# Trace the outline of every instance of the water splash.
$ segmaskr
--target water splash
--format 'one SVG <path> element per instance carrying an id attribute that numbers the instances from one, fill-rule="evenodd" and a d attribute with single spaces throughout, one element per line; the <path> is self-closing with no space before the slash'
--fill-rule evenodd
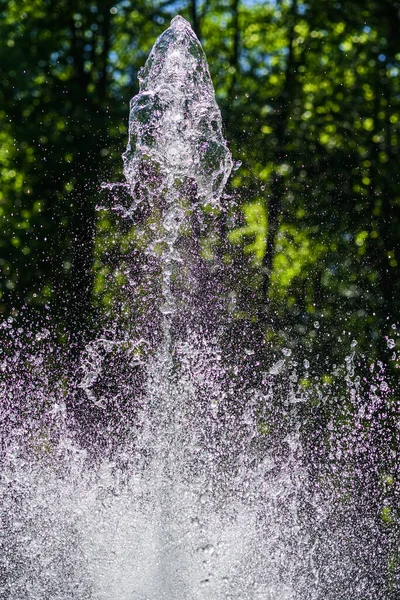
<path id="1" fill-rule="evenodd" d="M 131 102 L 129 125 L 129 143 L 124 156 L 124 173 L 134 192 L 143 185 L 147 193 L 152 192 L 158 197 L 164 189 L 178 189 L 187 179 L 195 181 L 197 197 L 209 203 L 217 205 L 232 168 L 232 159 L 222 132 L 222 121 L 204 52 L 199 41 L 186 20 L 177 15 L 171 22 L 171 26 L 157 39 L 144 68 L 139 72 L 140 92 Z"/>
<path id="2" fill-rule="evenodd" d="M 339 433 L 335 423 L 309 429 L 316 435 L 309 453 L 300 429 L 315 417 L 313 409 L 337 401 L 335 389 L 328 392 L 325 382 L 301 386 L 301 367 L 290 349 L 262 364 L 256 341 L 243 347 L 237 357 L 224 344 L 224 330 L 203 285 L 193 218 L 201 218 L 201 204 L 221 208 L 221 196 L 232 166 L 204 54 L 187 21 L 177 16 L 156 43 L 141 76 L 141 90 L 131 104 L 129 144 L 123 160 L 130 195 L 121 212 L 134 219 L 138 206 L 148 205 L 155 215 L 143 220 L 143 259 L 157 264 L 145 281 L 141 302 L 153 303 L 161 320 L 162 337 L 132 336 L 130 331 L 109 331 L 87 346 L 78 377 L 64 374 L 60 353 L 52 348 L 49 332 L 43 329 L 27 352 L 8 322 L 2 325 L 16 351 L 0 364 L 4 379 L 0 380 L 2 442 L 0 492 L 0 514 L 3 535 L 0 541 L 0 598 L 11 600 L 334 600 L 386 598 L 383 562 L 387 556 L 376 516 L 364 512 L 353 477 L 363 463 L 365 447 L 370 451 L 383 429 L 358 427 L 359 439 L 354 439 L 354 425 L 383 409 L 385 396 L 392 393 L 382 366 L 378 364 L 370 389 L 364 390 L 356 372 L 354 346 L 337 378 L 343 385 L 348 411 Z M 152 312 L 147 314 L 148 331 L 160 326 Z M 68 409 L 85 414 L 83 427 Z M 207 281 L 218 300 L 212 269 Z M 306 380 L 312 367 L 306 358 L 302 363 Z M 337 484 L 337 468 L 341 469 L 342 490 Z M 195 309 L 200 316 L 196 321 L 190 313 Z"/>

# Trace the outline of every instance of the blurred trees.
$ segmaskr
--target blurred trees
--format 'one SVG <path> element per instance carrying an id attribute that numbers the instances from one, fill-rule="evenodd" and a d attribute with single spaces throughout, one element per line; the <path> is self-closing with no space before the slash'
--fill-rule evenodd
<path id="1" fill-rule="evenodd" d="M 128 101 L 137 91 L 137 71 L 143 64 L 154 41 L 177 11 L 192 22 L 204 45 L 234 158 L 244 164 L 231 176 L 231 192 L 239 200 L 224 223 L 229 250 L 226 260 L 232 264 L 232 288 L 237 297 L 237 318 L 262 321 L 267 336 L 277 335 L 288 344 L 311 348 L 322 371 L 349 348 L 339 340 L 355 338 L 368 354 L 383 356 L 391 324 L 397 321 L 400 304 L 399 276 L 400 200 L 398 164 L 400 83 L 399 3 L 388 0 L 346 3 L 320 0 L 280 0 L 262 3 L 222 2 L 131 2 L 63 0 L 55 4 L 47 0 L 1 0 L 0 71 L 1 170 L 0 211 L 0 305 L 3 317 L 25 311 L 50 313 L 59 330 L 79 342 L 94 325 L 99 302 L 110 302 L 111 279 L 118 282 L 118 262 L 127 249 L 114 235 L 110 216 L 95 209 L 101 201 L 100 181 L 122 179 L 120 157 L 127 140 Z"/>
<path id="2" fill-rule="evenodd" d="M 36 311 L 49 307 L 52 320 L 71 338 L 78 341 L 92 323 L 93 257 L 97 201 L 106 158 L 108 171 L 113 165 L 113 152 L 119 155 L 125 141 L 120 135 L 126 132 L 127 101 L 136 88 L 136 74 L 152 44 L 152 18 L 156 12 L 149 6 L 135 6 L 141 12 L 129 10 L 130 18 L 118 13 L 109 0 L 97 2 L 67 1 L 55 4 L 48 1 L 23 2 L 1 2 L 1 34 L 0 59 L 2 72 L 1 111 L 2 148 L 1 165 L 2 170 L 0 264 L 3 276 L 1 282 L 1 307 L 3 315 L 18 314 L 22 307 L 31 306 Z"/>

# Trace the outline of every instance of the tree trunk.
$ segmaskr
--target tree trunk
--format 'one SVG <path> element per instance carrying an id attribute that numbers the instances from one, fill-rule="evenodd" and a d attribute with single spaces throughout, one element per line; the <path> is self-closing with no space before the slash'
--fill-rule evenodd
<path id="1" fill-rule="evenodd" d="M 295 74 L 294 39 L 297 11 L 297 0 L 292 0 L 289 16 L 289 28 L 288 55 L 283 86 L 277 110 L 279 118 L 275 134 L 277 141 L 277 150 L 273 158 L 274 164 L 279 166 L 283 164 L 286 158 L 285 146 L 291 106 L 294 98 L 295 88 Z M 282 203 L 285 193 L 284 178 L 275 166 L 272 176 L 270 194 L 266 202 L 266 208 L 268 217 L 266 250 L 262 264 L 262 288 L 263 306 L 262 311 L 265 315 L 268 309 L 272 269 L 275 252 L 276 239 L 279 228 Z"/>
<path id="2" fill-rule="evenodd" d="M 197 0 L 191 0 L 190 9 L 192 22 L 192 26 L 195 33 L 199 40 L 201 39 L 201 34 L 200 21 L 198 11 Z"/>

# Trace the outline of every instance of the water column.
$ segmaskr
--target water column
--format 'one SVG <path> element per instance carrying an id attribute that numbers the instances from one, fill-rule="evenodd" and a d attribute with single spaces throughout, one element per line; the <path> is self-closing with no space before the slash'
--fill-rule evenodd
<path id="1" fill-rule="evenodd" d="M 216 209 L 220 208 L 220 198 L 232 168 L 232 159 L 222 132 L 222 121 L 204 52 L 189 23 L 178 15 L 171 22 L 171 26 L 158 38 L 144 67 L 139 73 L 140 91 L 131 101 L 129 124 L 129 143 L 123 156 L 125 176 L 130 186 L 133 202 L 132 210 L 144 203 L 150 208 L 153 218 L 147 233 L 152 230 L 146 252 L 159 260 L 162 302 L 158 309 L 164 315 L 162 324 L 164 343 L 169 347 L 172 321 L 177 310 L 181 315 L 187 305 L 191 287 L 196 283 L 191 278 L 190 245 L 196 242 L 196 236 L 190 231 L 192 215 L 206 206 Z"/>
<path id="2" fill-rule="evenodd" d="M 147 396 L 148 404 L 142 438 L 145 452 L 152 448 L 153 458 L 151 470 L 152 487 L 157 523 L 152 576 L 155 596 L 161 589 L 167 598 L 184 597 L 187 583 L 183 583 L 182 574 L 190 570 L 180 549 L 179 537 L 188 534 L 187 527 L 191 524 L 186 509 L 179 518 L 176 513 L 181 501 L 178 496 L 185 492 L 179 471 L 187 460 L 182 462 L 182 453 L 192 452 L 183 423 L 190 421 L 185 411 L 190 411 L 193 398 L 186 392 L 187 399 L 178 393 L 173 375 L 175 345 L 185 340 L 184 328 L 198 309 L 193 300 L 199 280 L 198 232 L 193 230 L 203 210 L 219 210 L 221 196 L 232 167 L 232 159 L 222 132 L 222 121 L 204 52 L 189 23 L 179 15 L 172 20 L 171 25 L 157 40 L 145 65 L 139 74 L 140 90 L 130 103 L 129 142 L 123 158 L 125 176 L 129 184 L 133 201 L 132 210 L 147 210 L 148 217 L 143 224 L 145 243 L 144 253 L 148 261 L 158 265 L 158 291 L 153 295 L 159 312 L 159 322 L 153 311 L 154 327 L 162 330 L 155 360 L 148 367 Z M 153 281 L 144 287 L 147 293 L 157 284 Z M 173 575 L 179 565 L 181 572 Z"/>

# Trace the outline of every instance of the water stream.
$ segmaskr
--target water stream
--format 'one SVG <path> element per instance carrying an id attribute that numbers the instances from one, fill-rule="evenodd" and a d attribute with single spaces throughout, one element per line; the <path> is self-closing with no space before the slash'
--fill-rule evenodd
<path id="1" fill-rule="evenodd" d="M 124 334 L 109 331 L 88 345 L 76 383 L 63 379 L 57 353 L 41 355 L 40 347 L 29 355 L 18 353 L 3 371 L 10 376 L 2 388 L 4 400 L 2 431 L 0 597 L 9 600 L 271 600 L 377 598 L 368 573 L 371 546 L 362 532 L 363 527 L 374 537 L 375 520 L 362 516 L 355 526 L 352 511 L 348 505 L 341 516 L 320 478 L 316 486 L 306 467 L 299 429 L 298 407 L 305 402 L 293 376 L 295 364 L 279 360 L 269 372 L 262 372 L 254 349 L 243 347 L 236 363 L 223 347 L 229 314 L 219 274 L 222 268 L 216 256 L 204 260 L 198 238 L 207 234 L 207 218 L 224 210 L 224 188 L 232 168 L 232 159 L 222 132 L 222 122 L 203 50 L 189 24 L 179 15 L 158 39 L 140 75 L 140 93 L 131 101 L 128 146 L 122 160 L 132 204 L 124 209 L 124 216 L 136 223 L 149 276 L 138 290 L 134 306 L 152 304 L 152 312 L 136 322 L 133 308 L 131 329 Z M 80 429 L 67 413 L 73 396 L 95 415 L 114 413 L 110 418 L 87 419 Z M 257 385 L 242 376 L 240 360 L 259 373 Z M 124 398 L 130 408 L 119 411 L 116 396 Z M 104 391 L 106 363 L 112 384 Z"/>

